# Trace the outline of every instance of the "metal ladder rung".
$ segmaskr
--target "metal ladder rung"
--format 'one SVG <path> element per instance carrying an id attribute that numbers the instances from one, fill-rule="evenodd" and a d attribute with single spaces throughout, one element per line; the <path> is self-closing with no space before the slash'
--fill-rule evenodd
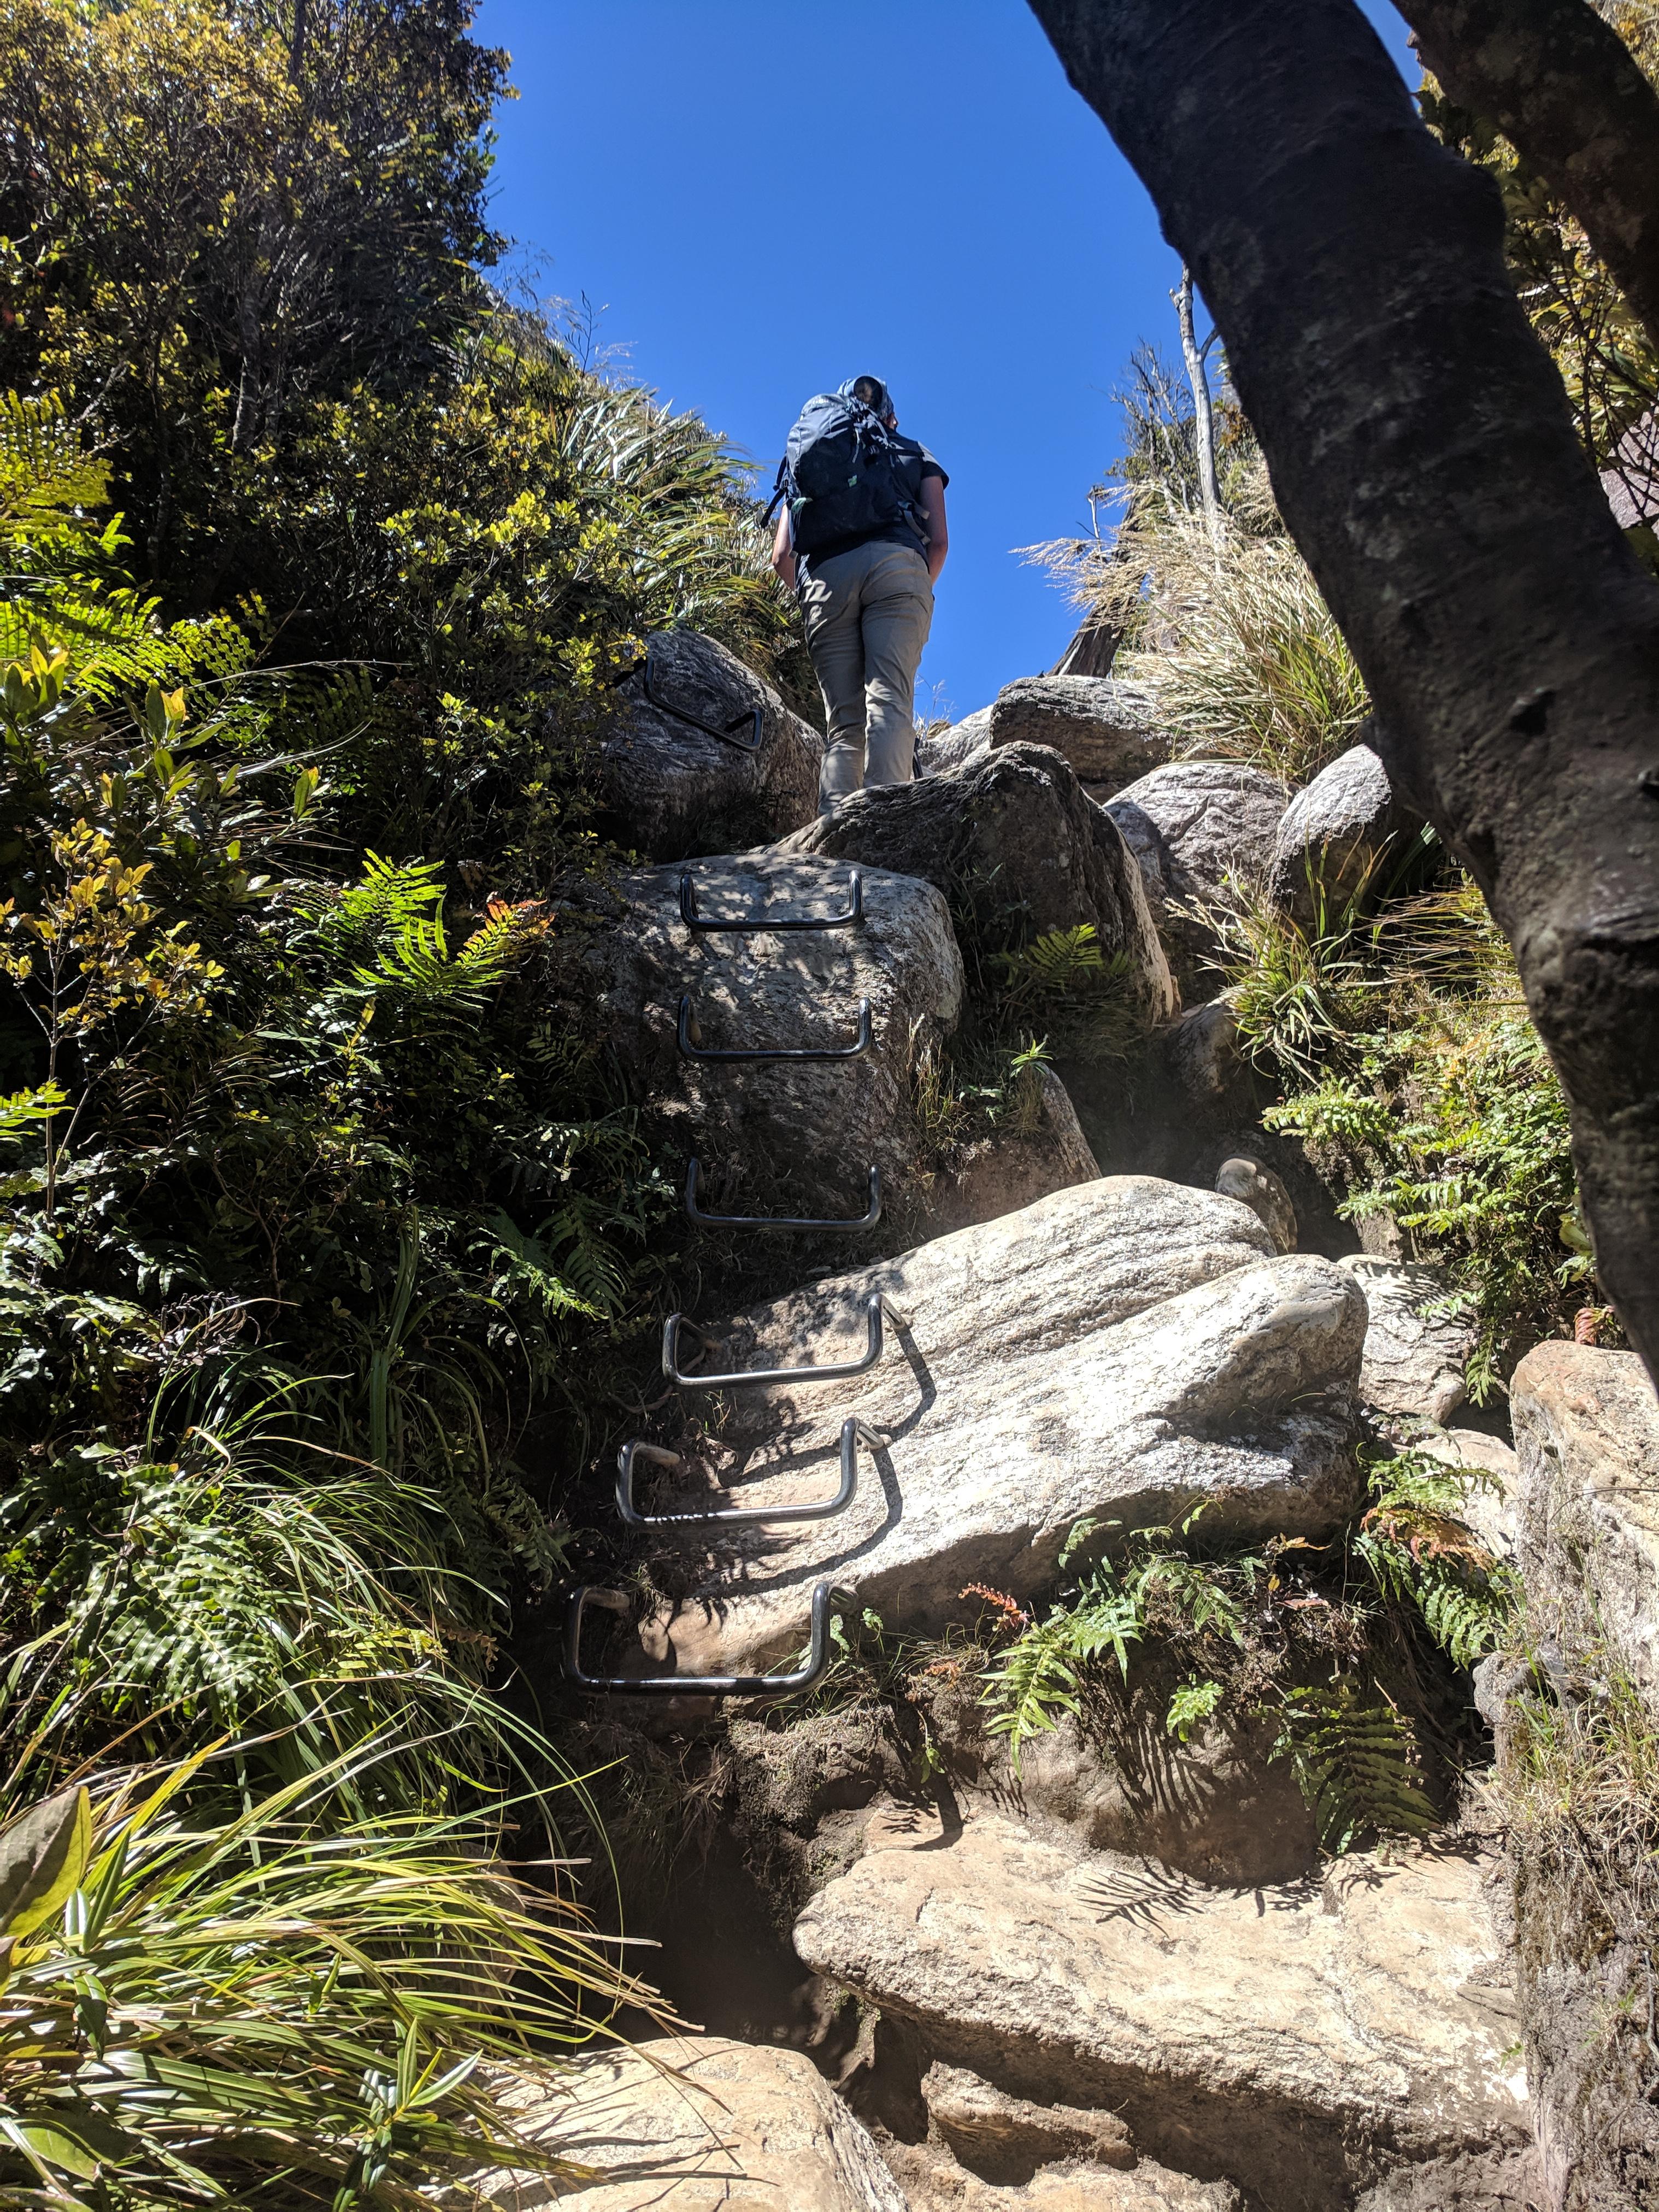
<path id="1" fill-rule="evenodd" d="M 581 1670 L 580 1647 L 584 1608 L 589 1601 L 608 1610 L 627 1613 L 631 1601 L 623 1593 L 583 1585 L 574 1589 L 567 1608 L 564 1640 L 564 1672 L 579 1690 L 622 1695 L 659 1695 L 766 1696 L 797 1693 L 811 1686 L 826 1669 L 830 1655 L 830 1625 L 831 1583 L 822 1580 L 814 1586 L 811 1601 L 810 1643 L 805 1664 L 792 1674 L 763 1676 L 733 1674 L 630 1678 L 592 1676 Z"/>
<path id="2" fill-rule="evenodd" d="M 750 1508 L 743 1507 L 646 1515 L 637 1509 L 634 1498 L 635 1465 L 641 1458 L 662 1466 L 678 1467 L 684 1463 L 680 1455 L 636 1439 L 627 1443 L 619 1452 L 616 1499 L 620 1518 L 634 1528 L 683 1527 L 719 1523 L 726 1525 L 758 1525 L 813 1521 L 830 1518 L 849 1506 L 856 1492 L 858 1467 L 857 1447 L 860 1437 L 872 1449 L 879 1449 L 881 1439 L 854 1415 L 843 1420 L 840 1440 L 840 1485 L 833 1498 L 811 1503 Z"/>
<path id="3" fill-rule="evenodd" d="M 645 697 L 653 708 L 745 753 L 753 755 L 762 748 L 764 724 L 764 706 L 757 702 L 751 710 L 745 710 L 724 726 L 709 722 L 694 712 L 665 701 L 653 689 L 650 653 L 648 645 L 645 655 L 615 680 L 621 682 L 637 675 L 642 678 Z M 750 736 L 747 740 L 735 734 L 745 723 L 750 726 Z"/>
<path id="4" fill-rule="evenodd" d="M 860 924 L 864 919 L 862 873 L 855 868 L 850 875 L 848 903 L 842 912 L 823 916 L 793 916 L 759 914 L 724 920 L 705 919 L 699 914 L 692 872 L 684 868 L 679 879 L 679 904 L 681 921 L 690 931 L 702 933 L 733 933 L 750 931 L 811 931 L 833 929 Z"/>
<path id="5" fill-rule="evenodd" d="M 855 1232 L 874 1227 L 881 1218 L 882 1203 L 879 1168 L 873 1164 L 869 1170 L 869 1205 L 864 1215 L 848 1218 L 751 1217 L 710 1213 L 701 1209 L 698 1201 L 701 1172 L 700 1160 L 693 1156 L 689 1164 L 684 1206 L 690 1218 L 699 1226 L 778 1231 L 832 1231 Z"/>
<path id="6" fill-rule="evenodd" d="M 888 1303 L 879 1291 L 866 1300 L 867 1346 L 864 1354 L 851 1361 L 814 1364 L 795 1367 L 708 1375 L 683 1371 L 678 1364 L 679 1332 L 687 1317 L 678 1312 L 669 1315 L 664 1324 L 662 1364 L 665 1376 L 672 1383 L 685 1389 L 714 1389 L 847 1379 L 868 1371 L 881 1358 L 884 1344 L 884 1310 Z"/>
<path id="7" fill-rule="evenodd" d="M 850 1045 L 825 1048 L 707 1048 L 699 1043 L 700 1031 L 689 993 L 680 997 L 678 1030 L 678 1048 L 683 1057 L 704 1062 L 829 1061 L 850 1060 L 864 1054 L 872 1042 L 872 1001 L 866 997 L 860 998 L 858 1006 L 858 1024 L 855 1040 Z"/>

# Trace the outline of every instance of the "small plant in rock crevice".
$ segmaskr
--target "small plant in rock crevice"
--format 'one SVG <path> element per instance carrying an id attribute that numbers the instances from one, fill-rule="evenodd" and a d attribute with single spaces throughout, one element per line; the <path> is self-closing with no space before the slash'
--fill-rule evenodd
<path id="1" fill-rule="evenodd" d="M 1328 1849 L 1343 1851 L 1368 1832 L 1423 1833 L 1438 1820 L 1428 1779 L 1445 1773 L 1451 1747 L 1449 1685 L 1431 1694 L 1432 1662 L 1462 1669 L 1503 1641 L 1515 1622 L 1516 1583 L 1456 1517 L 1467 1503 L 1468 1481 L 1420 1455 L 1376 1453 L 1367 1466 L 1367 1504 L 1354 1523 L 1328 1547 L 1274 1537 L 1255 1546 L 1202 1542 L 1202 1507 L 1178 1524 L 1122 1531 L 1109 1553 L 1000 1651 L 982 1680 L 991 1733 L 1005 1738 L 1017 1773 L 1023 1747 L 1069 1716 L 1093 1717 L 1098 1692 L 1118 1684 L 1104 1711 L 1128 1718 L 1123 1697 L 1142 1681 L 1165 1680 L 1164 1729 L 1185 1743 L 1200 1727 L 1261 1720 L 1273 1727 L 1273 1756 L 1289 1759 Z M 1068 1553 L 1111 1531 L 1085 1522 L 1072 1533 Z"/>

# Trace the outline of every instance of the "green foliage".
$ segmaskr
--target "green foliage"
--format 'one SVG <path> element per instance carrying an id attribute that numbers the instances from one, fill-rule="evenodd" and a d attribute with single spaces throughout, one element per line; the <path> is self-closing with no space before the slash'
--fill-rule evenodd
<path id="1" fill-rule="evenodd" d="M 1370 1503 L 1353 1544 L 1353 1554 L 1383 1594 L 1416 1607 L 1434 1641 L 1461 1667 L 1472 1667 L 1483 1654 L 1502 1644 L 1516 1626 L 1519 1599 L 1518 1578 L 1492 1558 L 1463 1523 L 1470 1486 L 1490 1479 L 1453 1471 L 1417 1452 L 1372 1458 L 1369 1471 Z"/>
<path id="2" fill-rule="evenodd" d="M 1315 1813 L 1324 1847 L 1340 1855 L 1367 1832 L 1419 1836 L 1431 1832 L 1438 1819 L 1413 1766 L 1413 1740 L 1397 1711 L 1388 1704 L 1368 1702 L 1352 1680 L 1340 1677 L 1328 1686 L 1297 1687 L 1286 1695 L 1273 1755 L 1290 1759 L 1304 1797 Z"/>
<path id="3" fill-rule="evenodd" d="M 1355 892 L 1341 912 L 1331 913 L 1322 893 L 1316 892 L 1313 927 L 1307 930 L 1268 895 L 1264 886 L 1228 879 L 1218 899 L 1183 909 L 1208 931 L 1217 948 L 1206 963 L 1220 975 L 1234 1010 L 1239 1043 L 1253 1060 L 1288 1084 L 1313 1081 L 1324 1060 L 1364 1022 L 1375 982 L 1374 935 L 1361 921 L 1363 890 Z"/>
<path id="4" fill-rule="evenodd" d="M 1176 1735 L 1183 1745 L 1188 1741 L 1195 1729 L 1213 1717 L 1225 1697 L 1223 1685 L 1212 1680 L 1189 1680 L 1181 1685 L 1171 1697 L 1165 1717 L 1166 1732 Z"/>
<path id="5" fill-rule="evenodd" d="M 620 1985 L 573 1937 L 569 1918 L 491 1859 L 492 1830 L 473 1820 L 360 1826 L 326 1817 L 328 1786 L 352 1764 L 371 1769 L 380 1746 L 356 1744 L 331 1769 L 205 1821 L 181 1809 L 200 1760 L 135 1774 L 95 1797 L 71 1789 L 0 1832 L 0 1896 L 8 1903 L 9 1973 L 0 1997 L 0 2193 L 8 2203 L 246 2204 L 285 2212 L 381 2203 L 417 2211 L 434 2183 L 501 2163 L 573 2182 L 582 2171 L 531 2144 L 495 2102 L 483 2066 L 501 2057 L 548 2073 L 552 2050 L 585 2033 L 575 2004 L 585 1989 L 604 2000 Z"/>
<path id="6" fill-rule="evenodd" d="M 1559 1331 L 1593 1282 L 1593 1260 L 1574 1225 L 1577 1208 L 1565 1100 L 1540 1041 L 1525 1014 L 1508 950 L 1470 887 L 1407 906 L 1377 939 L 1386 963 L 1373 981 L 1373 1003 L 1389 1016 L 1389 1028 L 1357 1030 L 1344 1039 L 1340 1061 L 1263 1116 L 1268 1124 L 1330 1148 L 1351 1176 L 1352 1190 L 1341 1210 L 1350 1218 L 1388 1212 L 1424 1255 L 1444 1259 L 1453 1273 L 1458 1305 L 1476 1321 L 1480 1336 L 1469 1370 L 1472 1395 L 1480 1403 L 1495 1389 L 1513 1347 Z"/>
<path id="7" fill-rule="evenodd" d="M 1243 1605 L 1267 1570 L 1262 1555 L 1237 1549 L 1213 1559 L 1194 1556 L 1194 1533 L 1204 1509 L 1200 1505 L 1180 1525 L 1145 1528 L 1127 1533 L 1119 1557 L 1103 1559 L 1084 1577 L 1073 1599 L 1028 1626 L 984 1678 L 984 1700 L 992 1709 L 991 1732 L 1006 1736 L 1017 1771 L 1022 1746 L 1079 1708 L 1081 1670 L 1109 1654 L 1127 1681 L 1133 1648 L 1149 1634 L 1177 1634 L 1201 1644 L 1210 1638 L 1240 1645 L 1243 1640 Z M 1201 1717 L 1194 1706 L 1170 1722 L 1172 1729 Z M 1080 1525 L 1068 1542 L 1067 1557 L 1089 1533 Z"/>

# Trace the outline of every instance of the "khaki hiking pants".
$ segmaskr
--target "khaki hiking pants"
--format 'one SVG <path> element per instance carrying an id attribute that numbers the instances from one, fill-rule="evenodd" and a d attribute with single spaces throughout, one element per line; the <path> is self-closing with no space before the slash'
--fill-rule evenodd
<path id="1" fill-rule="evenodd" d="M 832 801 L 866 786 L 908 782 L 912 777 L 915 745 L 914 702 L 916 672 L 930 627 L 934 597 L 927 563 L 920 552 L 906 545 L 874 541 L 832 556 L 812 559 L 801 593 L 808 648 L 823 697 L 828 721 L 828 743 L 821 778 L 821 800 Z"/>

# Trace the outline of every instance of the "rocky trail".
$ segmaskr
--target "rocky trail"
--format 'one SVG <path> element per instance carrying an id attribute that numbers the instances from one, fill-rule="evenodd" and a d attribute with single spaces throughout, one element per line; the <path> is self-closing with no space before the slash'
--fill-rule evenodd
<path id="1" fill-rule="evenodd" d="M 1132 1531 L 1201 1524 L 1212 1541 L 1327 1547 L 1363 1504 L 1361 1443 L 1402 1419 L 1469 1486 L 1465 1525 L 1564 1614 L 1599 1607 L 1650 1685 L 1659 1609 L 1659 1415 L 1632 1355 L 1546 1345 L 1516 1376 L 1513 1427 L 1462 1410 L 1471 1338 L 1434 1272 L 1337 1218 L 1338 1191 L 1299 1144 L 1268 1133 L 1226 999 L 1204 996 L 1205 906 L 1234 874 L 1268 885 L 1287 913 L 1352 896 L 1417 824 L 1363 744 L 1296 793 L 1239 764 L 1171 760 L 1146 696 L 1107 676 L 1029 678 L 924 749 L 920 779 L 815 813 L 818 737 L 718 645 L 681 631 L 657 637 L 605 749 L 611 826 L 648 862 L 621 875 L 574 957 L 568 986 L 682 1153 L 700 1261 L 698 1310 L 671 1318 L 647 1424 L 621 1443 L 615 1582 L 573 1599 L 564 1656 L 570 1694 L 607 1757 L 677 1778 L 707 1816 L 625 1899 L 629 1929 L 659 1938 L 662 1987 L 697 2031 L 579 2060 L 578 2095 L 546 2123 L 562 2148 L 610 2175 L 569 2200 L 595 2212 L 1543 2212 L 1567 2203 L 1583 2112 L 1571 2030 L 1598 2002 L 1595 1966 L 1516 1936 L 1500 1819 L 1477 1779 L 1427 1834 L 1328 1857 L 1308 1803 L 1263 1729 L 1145 1721 L 1134 1759 L 1106 1759 L 1078 1703 L 1012 1759 L 950 1643 L 970 1587 L 1028 1612 Z M 1060 1042 L 1000 1116 L 945 1115 L 939 1073 L 980 1018 L 1006 945 L 1083 930 L 1110 969 L 1130 1045 L 1104 1060 Z M 926 1710 L 824 1694 L 859 1615 L 881 1637 L 938 1644 Z M 1502 1727 L 1504 1692 L 1489 1662 L 1478 1681 Z"/>

